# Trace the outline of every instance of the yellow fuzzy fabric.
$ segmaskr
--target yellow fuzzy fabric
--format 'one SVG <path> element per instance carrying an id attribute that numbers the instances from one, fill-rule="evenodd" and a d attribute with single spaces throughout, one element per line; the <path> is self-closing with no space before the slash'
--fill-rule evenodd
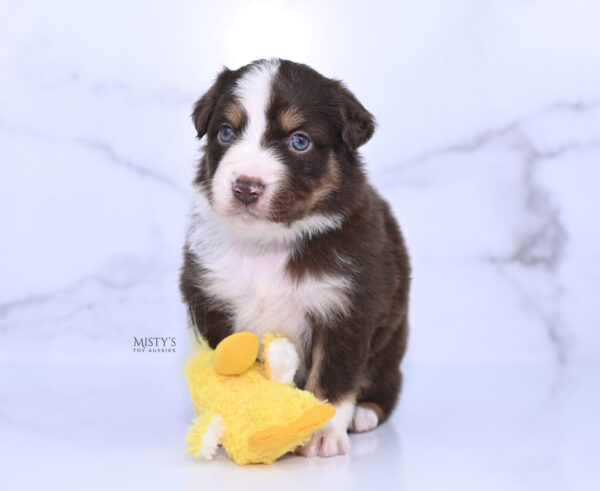
<path id="1" fill-rule="evenodd" d="M 255 361 L 246 371 L 237 375 L 221 375 L 215 371 L 213 364 L 215 353 L 205 342 L 201 342 L 187 363 L 184 370 L 196 414 L 202 415 L 195 419 L 186 436 L 186 450 L 190 455 L 201 456 L 207 426 L 215 415 L 221 415 L 224 426 L 221 442 L 231 459 L 241 465 L 256 463 L 270 464 L 282 455 L 307 442 L 313 432 L 321 427 L 334 415 L 335 411 L 331 405 L 319 401 L 310 393 L 266 378 L 271 373 L 267 363 Z M 265 340 L 267 345 L 276 338 L 270 337 Z M 231 352 L 240 353 L 237 348 Z"/>

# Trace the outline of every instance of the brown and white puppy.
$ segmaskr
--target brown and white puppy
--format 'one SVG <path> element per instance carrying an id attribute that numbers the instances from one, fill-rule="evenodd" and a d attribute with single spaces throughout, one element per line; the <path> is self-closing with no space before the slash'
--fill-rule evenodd
<path id="1" fill-rule="evenodd" d="M 192 322 L 213 348 L 226 336 L 237 331 L 278 332 L 293 342 L 300 359 L 294 382 L 336 405 L 336 415 L 301 451 L 306 455 L 330 456 L 349 451 L 348 430 L 369 431 L 388 418 L 396 402 L 401 385 L 400 363 L 406 347 L 409 280 L 409 260 L 399 228 L 387 204 L 367 182 L 357 149 L 374 134 L 374 118 L 339 81 L 326 78 L 307 66 L 284 60 L 259 60 L 234 71 L 225 68 L 205 95 L 194 105 L 193 120 L 199 137 L 208 136 L 194 184 L 194 205 L 191 224 L 184 250 L 181 288 Z M 293 354 L 284 350 L 281 362 L 293 365 Z"/>

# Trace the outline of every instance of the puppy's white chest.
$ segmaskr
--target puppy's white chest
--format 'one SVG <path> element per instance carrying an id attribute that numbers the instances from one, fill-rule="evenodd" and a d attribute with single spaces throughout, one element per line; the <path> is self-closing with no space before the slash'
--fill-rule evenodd
<path id="1" fill-rule="evenodd" d="M 222 219 L 211 214 L 199 213 L 197 222 L 192 226 L 188 238 L 188 245 L 202 267 L 202 276 L 198 282 L 206 293 L 230 306 L 235 331 L 252 331 L 259 335 L 270 332 L 276 332 L 290 339 L 295 345 L 301 357 L 306 343 L 310 341 L 309 314 L 326 322 L 334 316 L 346 311 L 349 307 L 348 294 L 351 282 L 344 276 L 327 274 L 305 275 L 299 280 L 292 278 L 286 269 L 292 249 L 292 244 L 268 244 L 241 237 L 230 230 Z"/>
<path id="2" fill-rule="evenodd" d="M 231 263 L 225 268 L 212 268 L 208 276 L 211 290 L 218 296 L 228 301 L 234 308 L 235 330 L 250 330 L 259 334 L 269 332 L 278 332 L 298 342 L 306 326 L 305 315 L 311 306 L 303 284 L 294 285 L 286 271 L 288 255 L 285 251 L 232 254 Z"/>
<path id="3" fill-rule="evenodd" d="M 204 279 L 207 291 L 230 304 L 233 308 L 234 327 L 236 331 L 252 331 L 260 335 L 269 332 L 276 332 L 289 338 L 300 351 L 307 340 L 307 313 L 326 314 L 336 308 L 339 296 L 344 294 L 345 282 L 340 278 L 336 279 L 326 276 L 318 277 L 306 277 L 300 281 L 293 281 L 286 269 L 290 253 L 285 250 L 268 251 L 236 250 L 229 249 L 227 257 L 214 264 L 204 263 L 207 273 Z"/>

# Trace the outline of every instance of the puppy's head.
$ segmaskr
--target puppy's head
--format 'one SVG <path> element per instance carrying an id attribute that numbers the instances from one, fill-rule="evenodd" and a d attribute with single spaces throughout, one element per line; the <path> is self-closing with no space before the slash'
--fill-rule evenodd
<path id="1" fill-rule="evenodd" d="M 349 212 L 364 180 L 356 150 L 370 138 L 374 130 L 374 118 L 339 81 L 326 78 L 307 66 L 283 60 L 259 60 L 234 71 L 224 69 L 210 89 L 196 102 L 192 116 L 199 138 L 206 135 L 207 139 L 196 182 L 216 213 L 242 227 L 263 227 L 266 223 L 273 229 L 289 227 L 302 223 L 339 219 Z"/>

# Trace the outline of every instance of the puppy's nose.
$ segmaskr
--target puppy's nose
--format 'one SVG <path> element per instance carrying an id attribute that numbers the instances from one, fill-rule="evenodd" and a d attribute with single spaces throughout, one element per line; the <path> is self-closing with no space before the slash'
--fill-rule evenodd
<path id="1" fill-rule="evenodd" d="M 256 201 L 262 193 L 265 186 L 259 179 L 245 176 L 239 176 L 233 185 L 233 193 L 235 198 L 247 205 L 248 205 Z"/>

